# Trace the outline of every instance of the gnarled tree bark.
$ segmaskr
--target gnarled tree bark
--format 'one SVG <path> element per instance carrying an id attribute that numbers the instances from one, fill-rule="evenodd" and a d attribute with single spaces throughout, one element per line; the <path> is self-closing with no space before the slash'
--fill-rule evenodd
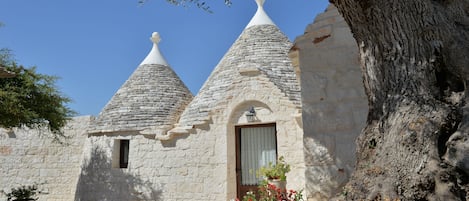
<path id="1" fill-rule="evenodd" d="M 356 170 L 344 190 L 346 200 L 467 200 L 469 196 L 469 107 L 468 103 L 469 59 L 469 0 L 330 0 L 339 10 L 349 25 L 360 49 L 364 83 L 369 102 L 369 112 L 366 126 L 357 141 L 357 163 Z"/>

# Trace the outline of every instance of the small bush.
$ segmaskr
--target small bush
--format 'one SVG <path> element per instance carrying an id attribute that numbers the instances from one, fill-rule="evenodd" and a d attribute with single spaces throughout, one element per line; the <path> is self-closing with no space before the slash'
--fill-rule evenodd
<path id="1" fill-rule="evenodd" d="M 303 194 L 302 196 L 302 191 L 288 190 L 279 188 L 274 185 L 270 184 L 266 182 L 261 182 L 263 183 L 259 185 L 257 193 L 258 195 L 251 191 L 247 192 L 245 196 L 242 199 L 242 201 L 304 201 Z M 241 200 L 237 199 L 235 200 L 239 201 Z"/>
<path id="2" fill-rule="evenodd" d="M 17 188 L 12 188 L 11 192 L 9 193 L 3 193 L 6 195 L 7 199 L 7 201 L 34 201 L 38 200 L 38 197 L 36 195 L 39 193 L 37 185 L 33 184 L 35 185 L 26 186 L 22 186 Z"/>

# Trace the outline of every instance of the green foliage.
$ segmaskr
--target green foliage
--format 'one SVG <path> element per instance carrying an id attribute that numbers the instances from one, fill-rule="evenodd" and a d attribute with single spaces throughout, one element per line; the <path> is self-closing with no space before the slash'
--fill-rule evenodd
<path id="1" fill-rule="evenodd" d="M 61 130 L 71 116 L 77 114 L 65 105 L 72 100 L 59 92 L 55 85 L 57 77 L 37 73 L 35 67 L 28 69 L 17 65 L 9 48 L 0 48 L 0 66 L 6 70 L 15 74 L 13 78 L 0 78 L 0 126 L 9 129 L 15 127 L 28 126 L 26 127 L 37 128 L 47 127 L 53 134 L 53 140 L 59 142 L 66 137 Z M 0 27 L 4 25 L 0 21 Z"/>
<path id="2" fill-rule="evenodd" d="M 256 196 L 254 192 L 250 191 L 249 190 L 246 194 L 246 195 L 243 196 L 242 201 L 256 201 Z"/>
<path id="3" fill-rule="evenodd" d="M 280 156 L 278 159 L 276 164 L 270 163 L 265 167 L 261 167 L 257 173 L 265 177 L 264 181 L 261 181 L 256 192 L 249 191 L 243 196 L 242 201 L 304 201 L 302 191 L 288 190 L 283 185 L 267 180 L 273 180 L 277 179 L 281 181 L 286 182 L 286 175 L 290 170 L 290 165 L 285 162 L 283 156 Z M 238 197 L 236 200 L 239 201 Z"/>
<path id="4" fill-rule="evenodd" d="M 282 189 L 276 186 L 264 181 L 258 186 L 257 197 L 254 192 L 250 191 L 246 193 L 247 194 L 243 196 L 242 201 L 304 201 L 303 195 L 302 191 L 299 191 Z"/>
<path id="5" fill-rule="evenodd" d="M 6 198 L 7 196 L 7 201 L 34 201 L 39 199 L 35 196 L 40 192 L 37 191 L 38 189 L 37 185 L 32 185 L 30 186 L 22 186 L 17 188 L 13 188 L 10 193 L 5 193 Z"/>
<path id="6" fill-rule="evenodd" d="M 261 167 L 258 172 L 261 175 L 265 177 L 270 180 L 278 179 L 282 181 L 286 181 L 286 172 L 287 174 L 290 170 L 290 165 L 285 162 L 283 156 L 280 156 L 278 159 L 276 164 L 274 164 L 271 162 L 265 167 Z"/>
<path id="7" fill-rule="evenodd" d="M 1 48 L 0 51 L 0 67 L 7 66 L 9 66 L 13 64 L 14 63 L 13 56 L 10 49 L 6 48 Z"/>
<path id="8" fill-rule="evenodd" d="M 14 62 L 10 62 L 8 58 L 4 61 L 0 61 L 3 66 L 9 71 L 15 73 L 15 77 L 0 79 L 0 126 L 7 128 L 19 127 L 24 126 L 35 128 L 47 127 L 53 134 L 53 139 L 59 141 L 66 137 L 61 130 L 71 116 L 76 113 L 66 106 L 71 100 L 60 93 L 55 85 L 57 77 L 37 73 L 34 67 L 29 69 L 19 66 Z"/>

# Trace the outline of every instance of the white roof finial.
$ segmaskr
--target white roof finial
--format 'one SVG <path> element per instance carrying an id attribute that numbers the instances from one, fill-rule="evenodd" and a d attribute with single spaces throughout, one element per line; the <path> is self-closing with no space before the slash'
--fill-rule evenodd
<path id="1" fill-rule="evenodd" d="M 266 0 L 256 0 L 256 2 L 259 7 L 263 7 L 263 5 L 265 1 Z"/>
<path id="2" fill-rule="evenodd" d="M 159 64 L 169 66 L 165 59 L 161 53 L 159 49 L 158 44 L 161 40 L 161 38 L 158 32 L 153 32 L 151 38 L 149 39 L 153 42 L 153 46 L 150 52 L 140 65 L 149 64 Z"/>
<path id="3" fill-rule="evenodd" d="M 158 32 L 153 32 L 151 37 L 150 40 L 154 43 L 158 44 L 161 40 L 161 38 Z"/>
<path id="4" fill-rule="evenodd" d="M 265 0 L 255 0 L 258 6 L 257 12 L 246 27 L 247 28 L 248 28 L 255 25 L 261 25 L 268 24 L 275 25 L 274 23 L 266 13 L 263 8 L 263 3 L 264 5 Z"/>

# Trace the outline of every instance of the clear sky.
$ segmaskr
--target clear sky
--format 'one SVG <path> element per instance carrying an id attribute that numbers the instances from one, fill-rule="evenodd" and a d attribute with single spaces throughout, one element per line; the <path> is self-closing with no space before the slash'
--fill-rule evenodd
<path id="1" fill-rule="evenodd" d="M 162 40 L 159 46 L 167 61 L 191 91 L 195 95 L 216 65 L 234 42 L 255 13 L 257 7 L 254 0 L 231 1 L 234 3 L 229 7 L 225 6 L 222 0 L 206 0 L 214 13 L 210 14 L 192 5 L 185 8 L 172 5 L 163 0 L 148 0 L 146 4 L 140 6 L 137 0 L 0 0 L 0 21 L 6 26 L 0 27 L 0 48 L 8 48 L 12 50 L 18 63 L 27 67 L 37 66 L 39 72 L 60 77 L 57 86 L 64 94 L 74 100 L 69 106 L 81 115 L 97 115 L 105 105 L 151 50 L 152 44 L 149 38 L 154 31 L 159 32 Z M 264 7 L 269 16 L 291 41 L 303 33 L 307 25 L 312 22 L 317 14 L 324 11 L 328 4 L 328 0 L 266 0 Z"/>

